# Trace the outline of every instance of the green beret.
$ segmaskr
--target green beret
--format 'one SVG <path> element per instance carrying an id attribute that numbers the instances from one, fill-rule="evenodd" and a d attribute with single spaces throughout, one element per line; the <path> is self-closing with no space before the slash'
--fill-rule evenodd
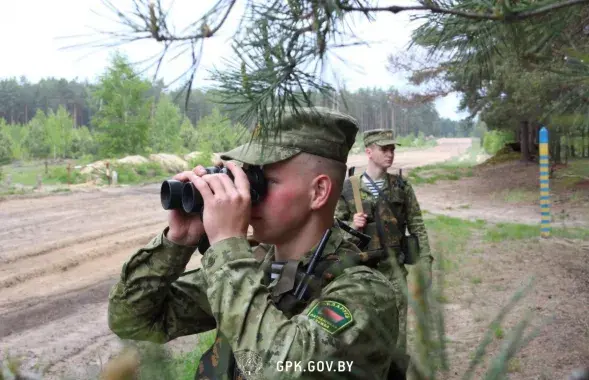
<path id="1" fill-rule="evenodd" d="M 278 124 L 270 127 L 263 145 L 259 131 L 259 126 L 254 129 L 251 141 L 219 156 L 223 160 L 233 160 L 252 165 L 267 165 L 288 159 L 302 152 L 308 153 L 346 163 L 349 152 L 354 143 L 358 128 L 358 122 L 350 116 L 337 111 L 322 107 L 286 109 Z M 279 132 L 275 133 L 279 127 Z"/>

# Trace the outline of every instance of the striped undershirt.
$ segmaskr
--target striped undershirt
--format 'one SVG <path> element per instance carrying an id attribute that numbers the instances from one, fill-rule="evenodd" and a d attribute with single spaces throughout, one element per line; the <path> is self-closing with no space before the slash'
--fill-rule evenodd
<path id="1" fill-rule="evenodd" d="M 374 187 L 370 181 L 364 176 L 361 177 L 363 181 L 367 187 L 376 198 L 379 194 L 378 189 Z M 382 190 L 384 183 L 384 179 L 380 179 L 378 180 L 374 180 L 374 182 L 378 187 L 378 188 Z"/>

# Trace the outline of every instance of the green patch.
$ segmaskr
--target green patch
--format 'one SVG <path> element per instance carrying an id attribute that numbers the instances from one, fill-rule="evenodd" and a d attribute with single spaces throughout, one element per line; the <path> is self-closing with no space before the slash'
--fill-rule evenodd
<path id="1" fill-rule="evenodd" d="M 540 237 L 540 225 L 534 225 L 511 223 L 497 223 L 486 230 L 484 237 L 484 240 L 488 242 L 502 242 L 508 240 L 521 240 Z M 579 239 L 583 240 L 589 238 L 589 231 L 584 228 L 559 228 L 553 227 L 551 230 L 551 236 L 573 239 Z"/>
<path id="2" fill-rule="evenodd" d="M 440 180 L 458 180 L 464 177 L 472 177 L 474 173 L 470 163 L 464 162 L 451 163 L 447 162 L 447 163 L 428 165 L 411 169 L 408 176 L 411 183 L 416 185 L 424 183 L 433 184 Z"/>
<path id="3" fill-rule="evenodd" d="M 307 314 L 307 316 L 321 326 L 321 327 L 332 335 L 341 331 L 353 322 L 353 317 L 348 308 L 339 302 L 329 301 L 319 301 Z"/>

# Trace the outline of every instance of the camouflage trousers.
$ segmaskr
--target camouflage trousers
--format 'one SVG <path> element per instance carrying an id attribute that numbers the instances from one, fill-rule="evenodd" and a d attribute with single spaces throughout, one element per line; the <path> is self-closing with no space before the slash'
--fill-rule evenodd
<path id="1" fill-rule="evenodd" d="M 408 273 L 404 265 L 401 268 L 402 276 L 392 276 L 389 278 L 397 293 L 397 306 L 399 314 L 399 329 L 396 349 L 402 353 L 406 353 L 407 349 L 407 321 L 408 303 L 408 299 L 403 289 L 407 289 L 407 275 Z"/>
<path id="2" fill-rule="evenodd" d="M 399 324 L 398 338 L 396 348 L 399 353 L 406 353 L 407 341 L 407 323 L 408 299 L 404 289 L 407 289 L 407 280 L 408 272 L 405 265 L 399 265 L 396 259 L 389 259 L 379 265 L 379 269 L 389 280 L 392 284 L 393 288 L 396 293 L 397 306 L 399 314 Z"/>

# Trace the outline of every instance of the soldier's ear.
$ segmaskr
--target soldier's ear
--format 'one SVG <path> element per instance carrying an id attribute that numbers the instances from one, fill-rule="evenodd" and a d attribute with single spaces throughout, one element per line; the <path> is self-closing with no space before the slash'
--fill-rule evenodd
<path id="1" fill-rule="evenodd" d="M 321 175 L 316 176 L 311 183 L 310 190 L 310 207 L 313 211 L 321 208 L 325 206 L 329 199 L 333 188 L 334 188 L 334 184 L 332 180 L 329 176 L 324 174 L 319 174 Z"/>

